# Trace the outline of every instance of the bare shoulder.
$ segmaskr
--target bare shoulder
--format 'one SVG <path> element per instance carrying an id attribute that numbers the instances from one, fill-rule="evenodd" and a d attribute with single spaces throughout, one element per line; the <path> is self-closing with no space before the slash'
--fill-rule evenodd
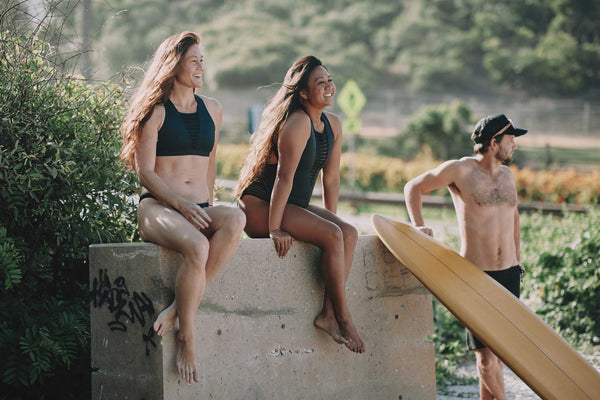
<path id="1" fill-rule="evenodd" d="M 153 108 L 150 118 L 150 119 L 157 118 L 164 118 L 166 112 L 164 104 L 156 104 Z"/>
<path id="2" fill-rule="evenodd" d="M 475 161 L 473 157 L 464 157 L 460 159 L 456 159 L 448 160 L 439 165 L 436 170 L 440 171 L 453 172 L 464 172 L 475 167 Z"/>
<path id="3" fill-rule="evenodd" d="M 216 99 L 203 95 L 199 95 L 199 96 L 203 101 L 208 111 L 212 113 L 215 112 L 217 113 L 222 111 L 222 106 L 220 102 Z"/>
<path id="4" fill-rule="evenodd" d="M 280 135 L 285 135 L 289 133 L 299 134 L 308 137 L 311 131 L 311 123 L 310 118 L 304 111 L 299 110 L 292 113 L 286 120 L 283 125 L 281 130 Z"/>
<path id="5" fill-rule="evenodd" d="M 325 111 L 324 114 L 329 122 L 335 138 L 341 137 L 342 131 L 342 123 L 339 117 L 335 114 L 334 113 Z"/>
<path id="6" fill-rule="evenodd" d="M 501 170 L 503 174 L 506 174 L 510 176 L 513 176 L 513 172 L 511 168 L 509 166 L 505 165 L 501 165 L 500 168 L 500 172 Z"/>
<path id="7" fill-rule="evenodd" d="M 324 113 L 333 129 L 337 128 L 341 129 L 342 125 L 341 120 L 335 113 L 324 111 Z"/>
<path id="8" fill-rule="evenodd" d="M 160 129 L 165 118 L 166 113 L 165 108 L 163 104 L 156 104 L 153 108 L 151 112 L 148 120 L 144 127 L 145 128 L 155 128 L 156 130 Z"/>

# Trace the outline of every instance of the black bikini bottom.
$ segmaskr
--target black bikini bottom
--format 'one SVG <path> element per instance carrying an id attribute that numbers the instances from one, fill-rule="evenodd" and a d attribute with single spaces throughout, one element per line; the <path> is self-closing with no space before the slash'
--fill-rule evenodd
<path id="1" fill-rule="evenodd" d="M 139 200 L 140 202 L 145 199 L 147 198 L 151 198 L 155 199 L 157 198 L 150 193 L 148 192 L 141 195 Z M 197 205 L 203 208 L 206 208 L 210 206 L 208 202 L 204 202 L 202 203 L 197 203 Z"/>

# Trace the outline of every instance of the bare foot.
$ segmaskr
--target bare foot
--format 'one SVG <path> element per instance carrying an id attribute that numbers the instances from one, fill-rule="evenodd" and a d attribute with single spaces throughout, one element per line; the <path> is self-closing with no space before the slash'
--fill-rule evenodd
<path id="1" fill-rule="evenodd" d="M 153 326 L 155 331 L 157 332 L 158 336 L 163 336 L 167 334 L 175 325 L 177 321 L 177 314 L 176 305 L 175 301 L 160 313 L 155 321 Z"/>
<path id="2" fill-rule="evenodd" d="M 366 351 L 364 343 L 358 334 L 358 333 L 351 320 L 345 322 L 338 321 L 338 327 L 339 325 L 341 335 L 342 335 L 349 339 L 349 342 L 345 344 L 350 350 L 359 353 L 363 353 Z"/>
<path id="3" fill-rule="evenodd" d="M 329 317 L 321 313 L 316 317 L 314 321 L 314 325 L 318 328 L 324 331 L 332 337 L 335 342 L 348 345 L 349 341 L 347 338 L 343 337 L 340 331 L 339 326 L 337 320 L 333 317 Z"/>
<path id="4" fill-rule="evenodd" d="M 179 332 L 176 338 L 177 347 L 176 364 L 177 370 L 182 380 L 190 385 L 192 381 L 197 382 L 200 380 L 198 376 L 194 350 L 193 338 L 185 338 L 184 335 Z"/>

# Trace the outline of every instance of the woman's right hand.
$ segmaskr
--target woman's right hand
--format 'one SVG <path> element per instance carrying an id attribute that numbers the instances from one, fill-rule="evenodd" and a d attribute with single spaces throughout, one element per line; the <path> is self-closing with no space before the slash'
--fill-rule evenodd
<path id="1" fill-rule="evenodd" d="M 276 250 L 280 258 L 284 258 L 287 253 L 291 247 L 294 240 L 292 236 L 287 232 L 281 229 L 277 229 L 269 233 L 270 238 L 275 242 Z"/>
<path id="2" fill-rule="evenodd" d="M 201 207 L 195 203 L 191 202 L 185 202 L 180 205 L 179 212 L 195 227 L 199 230 L 207 229 L 212 221 L 212 220 L 205 210 Z"/>

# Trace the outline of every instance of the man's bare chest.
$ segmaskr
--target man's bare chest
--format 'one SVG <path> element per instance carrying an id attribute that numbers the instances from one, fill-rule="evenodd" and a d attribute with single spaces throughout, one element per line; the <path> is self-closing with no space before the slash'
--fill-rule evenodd
<path id="1" fill-rule="evenodd" d="M 502 171 L 493 177 L 479 169 L 474 169 L 467 175 L 462 183 L 462 196 L 465 201 L 469 200 L 479 206 L 496 206 L 500 205 L 515 206 L 517 199 L 516 189 L 513 181 L 508 172 Z"/>

